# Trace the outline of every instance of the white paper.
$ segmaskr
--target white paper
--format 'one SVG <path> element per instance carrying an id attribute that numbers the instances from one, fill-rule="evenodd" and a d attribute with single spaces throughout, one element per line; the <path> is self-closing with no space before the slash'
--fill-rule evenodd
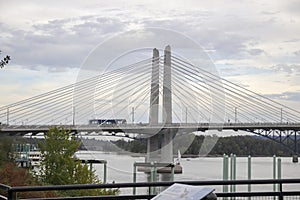
<path id="1" fill-rule="evenodd" d="M 153 200 L 200 200 L 205 197 L 209 194 L 213 192 L 215 190 L 212 188 L 197 186 L 193 186 L 182 184 L 180 184 L 176 183 L 171 186 L 152 199 Z"/>

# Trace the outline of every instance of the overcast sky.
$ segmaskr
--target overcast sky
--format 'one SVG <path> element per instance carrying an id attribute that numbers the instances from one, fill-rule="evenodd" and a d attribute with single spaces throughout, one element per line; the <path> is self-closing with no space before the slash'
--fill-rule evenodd
<path id="1" fill-rule="evenodd" d="M 267 0 L 249 1 L 243 0 L 177 1 L 119 1 L 101 1 L 97 0 L 81 1 L 77 0 L 43 1 L 20 1 L 12 0 L 8 1 L 0 0 L 1 9 L 0 22 L 0 48 L 2 52 L 1 56 L 10 55 L 12 59 L 11 63 L 4 68 L 0 70 L 0 87 L 1 91 L 0 106 L 20 100 L 75 82 L 79 68 L 88 54 L 98 44 L 113 36 L 123 32 L 150 27 L 158 27 L 182 33 L 196 41 L 208 54 L 214 63 L 221 76 L 250 89 L 299 110 L 300 102 L 300 1 L 277 1 Z"/>

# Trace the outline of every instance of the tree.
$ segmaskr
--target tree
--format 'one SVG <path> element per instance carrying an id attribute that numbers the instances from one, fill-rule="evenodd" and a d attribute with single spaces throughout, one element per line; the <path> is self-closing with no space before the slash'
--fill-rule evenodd
<path id="1" fill-rule="evenodd" d="M 14 163 L 10 162 L 8 162 L 3 165 L 0 169 L 0 179 L 2 184 L 5 184 L 11 186 L 33 186 L 39 184 L 35 179 L 29 172 L 27 169 L 21 168 L 16 167 Z M 41 191 L 39 192 L 23 192 L 18 194 L 19 199 L 20 198 L 40 198 L 53 197 L 57 197 L 56 193 L 52 191 Z M 7 191 L 0 191 L 0 195 L 7 195 Z"/>
<path id="2" fill-rule="evenodd" d="M 74 155 L 81 143 L 71 138 L 71 132 L 61 127 L 59 128 L 55 127 L 51 128 L 45 136 L 45 143 L 40 143 L 39 145 L 41 149 L 43 158 L 41 165 L 41 168 L 38 175 L 40 180 L 41 181 L 46 184 L 56 185 L 73 184 L 97 184 L 101 183 L 94 171 L 90 171 L 87 164 L 82 164 L 81 161 L 75 158 Z M 84 190 L 70 191 L 64 192 L 64 195 L 70 196 L 85 195 L 93 195 L 110 194 L 114 194 L 118 192 L 117 190 L 108 190 L 98 189 L 96 190 L 89 190 L 91 191 Z"/>
<path id="3" fill-rule="evenodd" d="M 0 167 L 6 163 L 10 161 L 11 161 L 11 156 L 10 156 L 13 152 L 12 144 L 13 140 L 11 138 L 7 137 L 2 137 L 0 141 Z"/>
<path id="4" fill-rule="evenodd" d="M 2 184 L 5 184 L 11 186 L 24 186 L 35 185 L 39 184 L 33 176 L 29 173 L 28 169 L 20 168 L 18 168 L 14 162 L 14 152 L 13 143 L 17 144 L 19 143 L 23 143 L 26 141 L 22 138 L 2 137 L 0 141 L 0 180 Z M 51 191 L 52 192 L 28 192 L 20 193 L 19 196 L 21 198 L 39 198 L 52 197 L 56 197 L 56 196 L 55 192 Z M 0 195 L 7 195 L 7 191 L 0 191 Z"/>

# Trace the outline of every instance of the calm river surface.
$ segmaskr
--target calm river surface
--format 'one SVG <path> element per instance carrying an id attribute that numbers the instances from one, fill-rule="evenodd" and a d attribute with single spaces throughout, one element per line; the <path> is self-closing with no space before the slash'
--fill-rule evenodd
<path id="1" fill-rule="evenodd" d="M 107 153 L 96 151 L 81 151 L 75 154 L 80 158 L 87 159 L 100 159 L 107 160 L 107 182 L 111 183 L 113 181 L 117 183 L 126 182 L 133 182 L 133 162 L 144 162 L 144 157 L 133 157 L 129 155 L 120 155 L 112 153 Z M 188 181 L 193 180 L 197 181 L 206 180 L 222 180 L 223 176 L 223 157 L 202 157 L 200 158 L 181 158 L 181 164 L 183 168 L 183 174 L 175 174 L 175 180 L 184 180 Z M 273 179 L 273 157 L 252 157 L 252 179 Z M 286 158 L 282 158 L 282 178 L 286 179 L 291 178 L 300 178 L 300 163 L 292 163 L 292 159 L 290 156 Z M 237 157 L 237 171 L 236 180 L 243 180 L 247 179 L 247 157 Z M 273 186 L 271 185 L 266 185 L 262 186 L 252 186 L 253 191 L 272 190 Z M 103 177 L 103 165 L 97 164 L 93 166 L 101 180 Z M 137 172 L 137 182 L 143 182 L 147 181 L 147 176 L 141 172 Z M 287 190 L 300 190 L 300 184 L 298 185 L 290 185 L 283 188 Z M 238 191 L 247 191 L 247 186 L 239 186 Z M 221 187 L 215 187 L 216 191 L 221 191 Z"/>

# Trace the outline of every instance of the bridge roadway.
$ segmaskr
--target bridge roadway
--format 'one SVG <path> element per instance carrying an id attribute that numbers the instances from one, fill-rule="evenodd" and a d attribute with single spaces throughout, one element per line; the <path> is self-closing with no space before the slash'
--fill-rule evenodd
<path id="1" fill-rule="evenodd" d="M 78 125 L 74 126 L 70 125 L 8 125 L 10 126 L 4 125 L 0 126 L 0 136 L 12 136 L 19 135 L 21 136 L 30 133 L 33 135 L 40 133 L 46 133 L 51 127 L 56 126 L 60 126 L 70 130 L 71 132 L 80 133 L 92 133 L 107 132 L 113 134 L 113 135 L 119 133 L 148 135 L 148 137 L 157 133 L 161 130 L 168 129 L 177 133 L 188 133 L 198 131 L 204 132 L 208 130 L 216 130 L 220 131 L 225 130 L 232 130 L 237 131 L 241 130 L 249 132 L 253 132 L 255 130 L 261 130 L 268 131 L 272 130 L 283 131 L 293 131 L 297 132 L 300 131 L 300 123 L 183 123 L 161 124 L 153 125 L 145 124 L 139 123 L 141 124 L 131 124 L 109 125 Z"/>

